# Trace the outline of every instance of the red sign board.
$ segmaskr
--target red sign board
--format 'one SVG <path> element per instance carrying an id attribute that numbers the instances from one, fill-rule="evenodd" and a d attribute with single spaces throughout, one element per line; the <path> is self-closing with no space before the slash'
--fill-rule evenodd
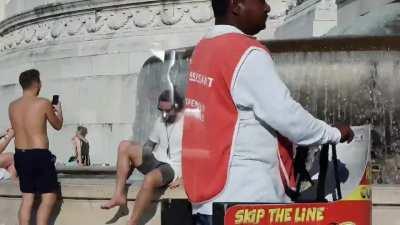
<path id="1" fill-rule="evenodd" d="M 258 204 L 236 205 L 228 209 L 225 214 L 224 225 L 371 225 L 371 212 L 372 206 L 371 201 L 352 201 L 347 200 L 328 203 L 307 203 L 285 204 Z"/>

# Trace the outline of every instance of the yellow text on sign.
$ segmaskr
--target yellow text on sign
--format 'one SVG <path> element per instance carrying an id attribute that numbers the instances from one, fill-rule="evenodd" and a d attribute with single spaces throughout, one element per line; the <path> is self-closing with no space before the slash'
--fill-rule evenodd
<path id="1" fill-rule="evenodd" d="M 269 215 L 270 223 L 284 223 L 291 222 L 294 220 L 295 223 L 312 222 L 316 222 L 321 221 L 324 219 L 324 214 L 325 208 L 323 207 L 312 207 L 308 208 L 304 207 L 306 208 L 279 208 L 269 209 L 268 211 Z"/>
<path id="2" fill-rule="evenodd" d="M 235 224 L 258 224 L 263 217 L 264 219 L 265 214 L 265 210 L 263 209 L 240 209 L 242 210 L 238 210 L 235 215 Z"/>

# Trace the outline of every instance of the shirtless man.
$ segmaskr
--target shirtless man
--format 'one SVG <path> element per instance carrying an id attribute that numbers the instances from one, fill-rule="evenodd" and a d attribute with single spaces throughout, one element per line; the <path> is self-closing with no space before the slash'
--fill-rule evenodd
<path id="1" fill-rule="evenodd" d="M 19 82 L 23 90 L 23 96 L 9 104 L 9 116 L 12 127 L 15 132 L 15 153 L 14 157 L 15 165 L 20 182 L 20 189 L 22 193 L 22 200 L 18 216 L 20 225 L 29 225 L 32 208 L 35 194 L 41 195 L 41 201 L 37 213 L 36 225 L 48 225 L 48 221 L 53 207 L 56 201 L 56 191 L 58 187 L 57 175 L 55 169 L 53 156 L 49 150 L 49 143 L 47 135 L 47 120 L 55 130 L 61 130 L 63 123 L 63 117 L 60 103 L 52 107 L 50 100 L 38 97 L 41 88 L 41 84 L 39 71 L 33 69 L 22 72 L 19 78 Z"/>

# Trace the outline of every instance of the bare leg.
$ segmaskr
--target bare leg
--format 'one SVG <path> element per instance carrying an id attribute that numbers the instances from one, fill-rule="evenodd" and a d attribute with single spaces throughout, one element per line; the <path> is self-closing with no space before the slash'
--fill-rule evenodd
<path id="1" fill-rule="evenodd" d="M 128 223 L 130 225 L 136 225 L 139 223 L 140 219 L 143 214 L 144 210 L 150 205 L 152 200 L 153 200 L 156 189 L 162 186 L 162 176 L 160 170 L 156 169 L 147 174 L 144 179 L 142 186 L 139 191 L 137 195 L 133 210 L 130 219 Z"/>
<path id="2" fill-rule="evenodd" d="M 132 174 L 134 168 L 142 164 L 141 153 L 141 146 L 136 143 L 128 141 L 122 141 L 118 147 L 117 166 L 117 170 L 116 187 L 115 192 L 112 198 L 107 202 L 100 207 L 103 209 L 108 209 L 126 204 L 126 197 L 127 199 L 125 188 L 127 178 Z"/>
<path id="3" fill-rule="evenodd" d="M 0 168 L 3 168 L 7 170 L 11 175 L 11 177 L 14 183 L 18 182 L 17 181 L 17 174 L 16 170 L 14 166 L 14 162 L 13 155 L 12 153 L 2 153 L 4 154 L 0 154 Z"/>
<path id="4" fill-rule="evenodd" d="M 22 200 L 19 211 L 19 224 L 22 225 L 29 225 L 30 221 L 31 213 L 34 201 L 34 194 L 32 193 L 22 193 Z"/>
<path id="5" fill-rule="evenodd" d="M 18 182 L 17 174 L 16 169 L 14 165 L 15 164 L 11 164 L 7 169 L 10 174 L 11 174 L 11 178 L 14 183 L 17 184 Z"/>
<path id="6" fill-rule="evenodd" d="M 13 155 L 10 153 L 2 153 L 4 154 L 0 154 L 0 168 L 2 168 L 6 169 L 13 164 Z"/>
<path id="7" fill-rule="evenodd" d="M 53 209 L 57 199 L 57 197 L 56 193 L 46 193 L 41 195 L 41 202 L 38 209 L 37 214 L 37 225 L 48 225 L 49 220 L 52 210 Z"/>

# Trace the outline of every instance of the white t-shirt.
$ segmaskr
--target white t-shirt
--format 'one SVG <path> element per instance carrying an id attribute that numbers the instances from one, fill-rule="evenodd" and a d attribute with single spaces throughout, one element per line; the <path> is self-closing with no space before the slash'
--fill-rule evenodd
<path id="1" fill-rule="evenodd" d="M 152 131 L 149 136 L 149 140 L 157 144 L 153 152 L 154 155 L 157 160 L 170 164 L 173 169 L 175 174 L 174 179 L 181 177 L 181 161 L 182 143 L 183 121 L 183 116 L 179 113 L 176 120 L 174 123 L 166 125 L 162 120 L 161 117 L 157 118 Z M 168 157 L 167 150 L 169 146 L 170 155 Z"/>

